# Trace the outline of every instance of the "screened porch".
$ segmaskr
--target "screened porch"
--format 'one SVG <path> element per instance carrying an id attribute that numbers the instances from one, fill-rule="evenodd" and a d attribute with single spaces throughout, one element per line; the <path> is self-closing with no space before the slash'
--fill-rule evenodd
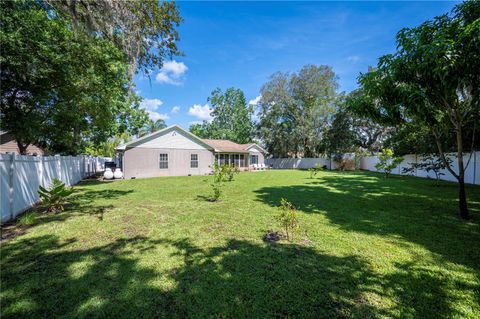
<path id="1" fill-rule="evenodd" d="M 250 154 L 246 153 L 217 153 L 215 156 L 216 162 L 220 165 L 230 165 L 241 168 L 248 168 L 249 163 L 248 159 Z"/>

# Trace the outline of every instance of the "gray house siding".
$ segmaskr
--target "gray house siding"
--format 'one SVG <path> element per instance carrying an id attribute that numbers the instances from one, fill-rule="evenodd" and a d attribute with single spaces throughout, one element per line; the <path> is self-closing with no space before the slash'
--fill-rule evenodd
<path id="1" fill-rule="evenodd" d="M 123 158 L 125 178 L 129 179 L 133 177 L 138 178 L 150 177 L 169 176 L 206 175 L 211 172 L 211 166 L 214 160 L 214 156 L 212 152 L 206 149 L 196 149 L 192 150 L 184 149 L 162 149 L 136 147 L 132 148 L 127 148 L 124 153 L 124 158 Z M 168 154 L 168 169 L 160 169 L 160 154 Z M 198 154 L 198 168 L 191 168 L 191 154 Z"/>

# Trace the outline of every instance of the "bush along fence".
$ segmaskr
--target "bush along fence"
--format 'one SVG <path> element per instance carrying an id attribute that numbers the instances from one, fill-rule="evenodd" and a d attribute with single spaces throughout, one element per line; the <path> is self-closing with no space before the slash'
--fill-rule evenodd
<path id="1" fill-rule="evenodd" d="M 321 157 L 317 158 L 272 158 L 264 160 L 267 165 L 275 169 L 307 169 L 315 167 L 317 164 L 330 170 L 339 168 L 339 164 L 327 157 Z M 402 162 L 393 169 L 391 173 L 399 175 L 408 175 L 426 178 L 436 179 L 435 172 L 417 168 L 408 172 L 403 169 L 412 167 L 412 163 L 415 164 L 422 163 L 423 157 L 419 155 L 405 155 Z M 465 171 L 465 183 L 480 185 L 480 152 L 473 152 L 464 155 L 464 163 L 469 163 Z M 379 162 L 378 156 L 363 156 L 357 160 L 357 169 L 379 172 L 374 166 Z M 451 175 L 447 169 L 439 169 L 440 174 L 439 178 L 443 180 L 455 182 L 457 181 L 455 177 Z M 458 168 L 457 159 L 455 154 L 448 154 L 447 158 L 451 160 L 451 166 L 454 171 L 458 172 Z M 346 154 L 347 157 L 354 158 L 354 154 Z"/>
<path id="2" fill-rule="evenodd" d="M 24 211 L 36 204 L 39 200 L 38 190 L 40 185 L 46 187 L 50 185 L 54 179 L 59 179 L 67 185 L 73 185 L 85 178 L 93 175 L 98 171 L 103 170 L 104 164 L 107 158 L 84 156 L 28 156 L 12 154 L 0 154 L 0 170 L 1 222 L 3 223 L 13 219 Z"/>

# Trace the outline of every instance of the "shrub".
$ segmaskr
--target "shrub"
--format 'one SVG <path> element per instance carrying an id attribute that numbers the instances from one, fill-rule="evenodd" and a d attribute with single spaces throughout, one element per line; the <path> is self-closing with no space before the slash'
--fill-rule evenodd
<path id="1" fill-rule="evenodd" d="M 34 212 L 28 212 L 18 218 L 17 224 L 23 226 L 33 225 L 35 223 L 37 216 L 38 215 Z"/>
<path id="2" fill-rule="evenodd" d="M 41 186 L 39 188 L 38 192 L 42 202 L 42 204 L 47 206 L 47 212 L 56 212 L 63 211 L 65 202 L 67 197 L 73 193 L 73 188 L 69 187 L 66 187 L 64 183 L 57 179 L 54 179 L 51 185 L 47 189 Z"/>
<path id="3" fill-rule="evenodd" d="M 383 149 L 378 155 L 379 163 L 375 164 L 375 168 L 378 170 L 383 170 L 386 178 L 390 175 L 392 170 L 396 167 L 403 161 L 403 157 L 395 157 L 394 154 L 393 150 L 386 148 L 388 149 Z"/>
<path id="4" fill-rule="evenodd" d="M 324 170 L 325 166 L 321 166 L 323 165 L 317 163 L 315 166 L 309 169 L 308 170 L 310 174 L 310 178 L 312 178 L 316 176 L 318 172 L 319 172 L 323 170 Z"/>
<path id="5" fill-rule="evenodd" d="M 348 170 L 355 170 L 355 161 L 354 159 L 344 158 L 339 163 L 339 170 L 343 171 Z"/>
<path id="6" fill-rule="evenodd" d="M 435 174 L 437 186 L 442 175 L 446 175 L 440 171 L 446 169 L 446 165 L 441 158 L 436 156 L 433 154 L 427 154 L 422 157 L 421 163 L 409 163 L 410 167 L 407 168 L 403 168 L 402 172 L 405 174 L 413 174 L 416 169 L 425 170 L 428 174 L 431 170 Z M 451 164 L 452 162 L 451 158 L 446 157 L 447 164 Z"/>
<path id="7" fill-rule="evenodd" d="M 282 197 L 280 205 L 280 212 L 277 219 L 286 232 L 287 240 L 293 239 L 293 231 L 299 228 L 297 213 L 295 208 L 292 203 L 283 198 Z"/>
<path id="8" fill-rule="evenodd" d="M 229 181 L 233 181 L 235 174 L 239 173 L 239 169 L 231 165 L 219 165 L 216 161 L 212 167 L 213 171 L 213 181 L 211 185 L 214 194 L 210 197 L 210 201 L 218 201 L 222 195 L 223 189 L 224 184 L 222 183 Z"/>
<path id="9" fill-rule="evenodd" d="M 232 165 L 223 165 L 222 164 L 221 169 L 223 172 L 224 181 L 233 181 L 234 177 L 234 175 L 239 173 L 239 168 Z"/>

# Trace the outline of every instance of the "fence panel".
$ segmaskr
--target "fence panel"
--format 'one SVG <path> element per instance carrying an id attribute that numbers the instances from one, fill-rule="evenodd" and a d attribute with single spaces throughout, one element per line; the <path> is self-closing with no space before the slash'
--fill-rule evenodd
<path id="1" fill-rule="evenodd" d="M 271 158 L 265 160 L 265 164 L 273 168 L 278 169 L 306 169 L 311 168 L 318 164 L 322 166 L 326 165 L 330 169 L 330 159 L 321 157 L 323 158 Z"/>
<path id="2" fill-rule="evenodd" d="M 1 216 L 1 220 L 7 220 L 11 217 L 9 215 L 10 209 L 10 192 L 9 184 L 10 175 L 9 177 L 11 161 L 12 154 L 0 154 L 0 172 L 1 176 L 0 183 L 0 202 Z"/>
<path id="3" fill-rule="evenodd" d="M 472 153 L 464 154 L 463 162 L 465 166 L 469 161 L 469 163 L 465 170 L 465 182 L 471 184 L 480 184 L 480 152 L 474 152 Z M 411 166 L 410 163 L 420 163 L 424 159 L 420 156 L 412 155 L 403 156 L 404 160 L 395 168 L 392 170 L 392 174 L 405 175 L 407 174 L 403 172 L 403 168 Z M 375 165 L 378 161 L 377 156 L 369 156 L 361 159 L 361 170 L 378 171 L 375 167 Z M 433 171 L 428 172 L 425 170 L 416 169 L 413 173 L 409 174 L 418 177 L 435 179 L 436 177 Z M 442 180 L 455 182 L 458 180 L 446 169 L 440 170 Z M 447 154 L 446 157 L 451 160 L 451 168 L 458 174 L 458 164 L 456 154 Z"/>
<path id="4" fill-rule="evenodd" d="M 40 158 L 28 156 L 15 156 L 15 172 L 13 176 L 13 194 L 14 198 L 13 211 L 16 212 L 31 206 L 37 202 L 39 198 L 37 191 L 40 183 L 38 172 L 41 164 Z"/>
<path id="5" fill-rule="evenodd" d="M 93 175 L 95 172 L 103 170 L 105 161 L 110 160 L 107 158 L 97 158 L 85 156 L 79 156 L 75 157 L 69 156 L 23 156 L 12 154 L 0 154 L 0 197 L 1 201 L 0 206 L 0 214 L 2 223 L 12 219 L 39 201 L 38 190 L 39 186 L 48 186 L 52 183 L 54 179 L 59 179 L 68 185 L 74 185 L 84 178 Z"/>
<path id="6" fill-rule="evenodd" d="M 274 158 L 266 159 L 265 163 L 275 169 L 307 169 L 313 167 L 317 164 L 324 165 L 329 169 L 336 169 L 339 165 L 325 157 L 318 158 Z M 469 162 L 465 172 L 465 182 L 471 184 L 480 184 L 480 152 L 475 152 L 464 154 L 464 159 L 465 166 Z M 406 175 L 403 169 L 411 166 L 411 163 L 420 163 L 423 157 L 412 154 L 403 156 L 404 160 L 395 168 L 392 170 L 392 174 Z M 374 167 L 379 161 L 378 156 L 365 156 L 360 159 L 360 169 L 371 171 L 379 171 Z M 425 178 L 436 178 L 435 173 L 431 171 L 429 172 L 418 169 L 409 175 Z M 457 182 L 456 178 L 446 169 L 440 170 L 442 180 Z M 454 171 L 458 173 L 458 166 L 456 154 L 447 154 L 446 157 L 452 161 L 451 166 Z"/>

